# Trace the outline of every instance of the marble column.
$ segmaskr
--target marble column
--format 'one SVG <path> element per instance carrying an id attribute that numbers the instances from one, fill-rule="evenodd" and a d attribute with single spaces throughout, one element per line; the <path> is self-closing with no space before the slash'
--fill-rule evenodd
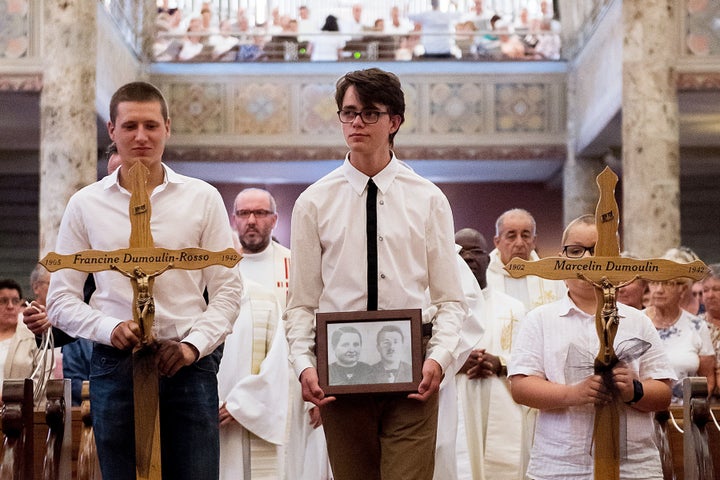
<path id="1" fill-rule="evenodd" d="M 576 140 L 579 120 L 577 112 L 578 72 L 572 70 L 567 77 L 567 122 L 566 126 L 568 137 L 567 156 L 563 166 L 563 225 L 565 226 L 574 219 L 582 215 L 595 212 L 599 196 L 596 178 L 604 167 L 604 163 L 601 159 L 586 157 L 581 157 L 576 154 Z"/>
<path id="2" fill-rule="evenodd" d="M 96 19 L 98 2 L 84 0 L 45 0 L 43 8 L 43 85 L 41 93 L 40 110 L 41 119 L 39 221 L 40 225 L 40 258 L 54 249 L 61 218 L 70 196 L 84 186 L 96 180 L 97 174 L 97 132 L 95 107 L 96 59 Z"/>
<path id="3" fill-rule="evenodd" d="M 563 213 L 564 225 L 583 214 L 594 214 L 599 198 L 599 192 L 596 180 L 597 175 L 604 169 L 605 165 L 602 159 L 578 157 L 572 156 L 567 158 L 563 168 Z"/>
<path id="4" fill-rule="evenodd" d="M 622 1 L 624 18 L 622 123 L 623 179 L 623 224 L 624 248 L 646 258 L 662 255 L 666 249 L 680 245 L 679 128 L 679 118 L 674 66 L 679 45 L 678 28 L 679 2 L 671 0 Z"/>

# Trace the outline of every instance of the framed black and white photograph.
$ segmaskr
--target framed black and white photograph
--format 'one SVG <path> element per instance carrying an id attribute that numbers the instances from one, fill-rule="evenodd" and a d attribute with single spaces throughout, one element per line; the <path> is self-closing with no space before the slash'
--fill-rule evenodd
<path id="1" fill-rule="evenodd" d="M 320 386 L 327 395 L 360 393 L 401 392 L 416 392 L 421 379 L 422 357 L 421 309 L 408 309 L 404 310 L 391 310 L 321 313 L 316 314 L 317 333 L 316 337 L 317 351 L 317 368 Z"/>

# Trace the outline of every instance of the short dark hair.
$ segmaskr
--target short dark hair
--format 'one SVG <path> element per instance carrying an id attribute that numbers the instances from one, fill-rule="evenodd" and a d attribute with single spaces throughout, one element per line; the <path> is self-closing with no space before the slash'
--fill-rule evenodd
<path id="1" fill-rule="evenodd" d="M 169 119 L 167 102 L 161 91 L 152 84 L 145 82 L 131 82 L 120 87 L 113 95 L 111 99 L 109 111 L 110 115 L 110 120 L 114 125 L 117 115 L 118 105 L 123 102 L 156 102 L 160 103 L 162 116 L 165 121 Z"/>
<path id="2" fill-rule="evenodd" d="M 358 335 L 361 345 L 362 343 L 362 336 L 360 332 L 356 328 L 349 326 L 343 326 L 334 331 L 331 338 L 331 343 L 334 349 L 336 348 L 339 342 L 342 335 L 346 333 L 354 334 Z"/>
<path id="3" fill-rule="evenodd" d="M 117 146 L 115 142 L 111 142 L 108 146 L 105 151 L 105 157 L 109 162 L 110 157 L 114 154 L 118 153 Z"/>
<path id="4" fill-rule="evenodd" d="M 348 73 L 339 79 L 336 84 L 335 98 L 338 109 L 342 109 L 343 100 L 348 87 L 354 86 L 360 101 L 367 106 L 371 106 L 376 103 L 386 106 L 390 115 L 397 115 L 401 117 L 401 125 L 405 119 L 405 101 L 399 78 L 395 74 L 376 68 L 364 69 Z M 396 131 L 388 136 L 392 147 Z"/>
<path id="5" fill-rule="evenodd" d="M 376 336 L 376 343 L 379 344 L 380 342 L 380 338 L 381 334 L 386 333 L 398 333 L 400 336 L 404 344 L 404 335 L 402 331 L 398 326 L 394 325 L 384 325 L 378 332 Z"/>
<path id="6" fill-rule="evenodd" d="M 0 280 L 0 289 L 4 289 L 15 290 L 18 292 L 20 298 L 23 298 L 22 290 L 19 284 L 19 283 L 12 279 L 4 279 Z"/>

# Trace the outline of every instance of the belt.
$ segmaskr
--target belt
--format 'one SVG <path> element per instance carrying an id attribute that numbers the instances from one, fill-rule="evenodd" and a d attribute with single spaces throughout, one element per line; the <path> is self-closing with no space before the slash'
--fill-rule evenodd
<path id="1" fill-rule="evenodd" d="M 422 325 L 422 337 L 425 338 L 430 338 L 432 335 L 432 330 L 433 324 L 431 323 L 425 323 L 423 324 Z"/>

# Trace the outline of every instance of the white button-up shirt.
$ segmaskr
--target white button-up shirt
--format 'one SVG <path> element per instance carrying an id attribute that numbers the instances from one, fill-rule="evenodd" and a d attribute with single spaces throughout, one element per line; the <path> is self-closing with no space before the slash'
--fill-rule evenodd
<path id="1" fill-rule="evenodd" d="M 171 269 L 154 278 L 153 294 L 155 306 L 154 333 L 157 339 L 181 340 L 195 346 L 202 357 L 213 351 L 231 331 L 239 312 L 242 290 L 242 282 L 238 267 L 213 266 L 198 270 Z M 155 247 L 174 249 L 196 247 L 213 251 L 220 251 L 233 246 L 232 235 L 225 206 L 217 190 L 205 182 L 177 174 L 165 165 L 165 180 L 150 195 L 152 211 L 150 225 Z M 133 318 L 133 292 L 130 280 L 117 271 L 95 272 L 96 289 L 88 305 L 83 302 L 83 287 L 87 273 L 63 268 L 52 274 L 48 295 L 48 317 L 52 323 L 70 335 L 82 337 L 111 346 L 111 333 L 119 323 Z M 57 239 L 56 253 L 69 254 L 88 249 L 107 251 L 128 248 L 131 229 L 129 215 L 130 193 L 119 185 L 116 172 L 80 190 L 72 196 L 65 210 Z M 206 286 L 209 294 L 209 305 L 202 297 Z"/>
<path id="2" fill-rule="evenodd" d="M 391 162 L 372 179 L 378 187 L 377 223 L 378 241 L 378 310 L 437 307 L 432 339 L 428 345 L 427 357 L 436 360 L 444 371 L 452 361 L 459 339 L 459 329 L 465 316 L 465 304 L 459 278 L 454 241 L 453 219 L 449 203 L 438 187 L 418 175 L 393 156 Z M 305 190 L 296 201 L 292 214 L 291 247 L 292 257 L 288 305 L 285 315 L 291 360 L 298 376 L 306 368 L 315 366 L 315 312 L 362 311 L 367 309 L 366 202 L 368 177 L 352 166 L 347 157 L 344 164 Z M 429 291 L 430 305 L 426 298 Z"/>

